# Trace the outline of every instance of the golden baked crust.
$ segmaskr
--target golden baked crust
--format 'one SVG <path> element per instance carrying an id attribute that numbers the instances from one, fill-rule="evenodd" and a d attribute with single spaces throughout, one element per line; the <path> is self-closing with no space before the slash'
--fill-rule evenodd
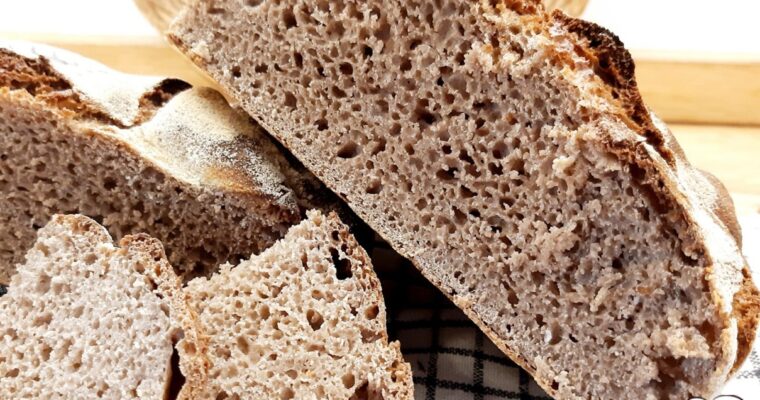
<path id="1" fill-rule="evenodd" d="M 736 216 L 733 202 L 724 185 L 709 172 L 697 170 L 688 161 L 685 154 L 669 130 L 659 128 L 653 120 L 653 116 L 644 103 L 637 86 L 634 61 L 627 49 L 615 34 L 596 24 L 567 16 L 559 10 L 552 12 L 552 18 L 562 24 L 568 31 L 577 35 L 581 52 L 592 64 L 596 73 L 605 83 L 610 91 L 611 98 L 618 103 L 637 131 L 655 148 L 675 176 L 686 174 L 700 174 L 709 187 L 695 188 L 713 192 L 715 196 L 709 204 L 704 204 L 712 216 L 741 249 L 742 245 L 741 229 Z M 760 313 L 760 296 L 746 265 L 742 270 L 741 288 L 734 295 L 732 317 L 737 319 L 739 332 L 738 337 L 739 345 L 736 362 L 732 368 L 732 373 L 738 369 L 749 354 L 756 335 Z M 635 165 L 647 172 L 643 176 L 657 176 L 664 165 L 652 162 L 649 155 L 644 152 L 634 143 L 621 144 L 610 142 L 609 146 L 619 154 L 625 154 Z M 665 183 L 651 178 L 645 179 L 640 184 L 653 188 L 652 192 L 665 207 L 681 207 L 674 198 L 666 198 L 669 191 L 657 190 Z M 670 190 L 679 191 L 678 187 L 672 186 Z"/>
<path id="2" fill-rule="evenodd" d="M 602 271 L 621 268 L 628 275 L 642 264 L 650 266 L 642 276 L 622 278 L 630 304 L 655 298 L 652 287 L 626 289 L 648 279 L 659 291 L 682 301 L 668 311 L 678 311 L 701 342 L 678 341 L 684 332 L 670 332 L 661 308 L 650 309 L 646 323 L 625 325 L 629 334 L 659 333 L 671 341 L 654 355 L 641 353 L 629 362 L 654 361 L 632 374 L 646 393 L 664 398 L 686 375 L 671 371 L 678 357 L 704 365 L 704 374 L 679 387 L 679 395 L 714 392 L 741 358 L 756 327 L 753 286 L 743 273 L 746 263 L 740 252 L 740 235 L 730 199 L 713 179 L 691 167 L 667 128 L 644 105 L 636 85 L 633 60 L 617 37 L 600 27 L 556 13 L 547 14 L 539 1 L 486 0 L 416 8 L 395 1 L 375 2 L 363 9 L 346 7 L 339 24 L 324 26 L 319 4 L 309 4 L 293 16 L 290 2 L 263 2 L 247 8 L 234 2 L 219 2 L 213 13 L 202 7 L 189 7 L 169 31 L 169 40 L 215 78 L 254 117 L 338 193 L 403 255 L 471 317 L 503 351 L 531 372 L 547 391 L 562 398 L 573 398 L 572 383 L 560 373 L 573 374 L 574 359 L 557 364 L 558 371 L 542 364 L 542 355 L 559 359 L 569 352 L 549 351 L 536 337 L 554 338 L 552 329 L 541 329 L 552 311 L 562 307 L 513 311 L 524 303 L 514 292 L 530 297 L 537 286 L 544 297 L 528 303 L 541 306 L 550 301 L 574 301 L 555 285 L 570 275 L 583 286 L 593 280 L 557 260 L 580 247 L 558 249 L 546 240 L 529 242 L 530 229 L 517 229 L 525 220 L 561 231 L 575 215 L 610 228 L 605 234 L 588 234 L 594 244 L 609 245 L 608 235 L 620 234 L 619 245 L 636 247 L 630 271 L 617 259 L 584 259 Z M 564 191 L 548 189 L 562 166 L 573 165 L 577 157 L 590 161 L 607 175 L 580 170 L 597 179 L 563 182 L 577 193 L 622 171 L 624 182 L 611 179 L 602 196 L 563 196 L 563 218 L 553 223 L 535 209 L 551 214 L 555 209 L 533 205 Z M 576 374 L 580 386 L 610 389 L 633 398 L 617 377 L 594 375 L 605 367 Z M 620 369 L 614 339 L 578 328 L 580 333 L 596 339 L 588 358 L 616 354 L 607 361 Z M 609 198 L 618 189 L 647 209 L 641 214 L 620 215 L 619 203 L 633 212 L 640 207 Z M 604 202 L 609 221 L 585 212 L 597 201 Z M 619 228 L 615 223 L 628 217 L 649 228 Z M 523 251 L 539 241 L 550 257 Z M 679 283 L 682 292 L 650 276 L 657 275 Z M 511 291 L 515 301 L 489 301 Z M 533 173 L 545 180 L 538 183 L 520 179 Z M 239 46 L 218 38 L 248 38 Z M 278 58 L 286 42 L 294 56 Z M 436 24 L 450 17 L 455 30 Z M 597 300 L 591 295 L 575 302 L 585 305 Z M 533 268 L 537 257 L 550 266 Z M 508 324 L 521 322 L 531 320 L 513 331 Z M 516 208 L 515 197 L 531 200 Z M 571 357 L 583 352 L 568 345 Z M 351 132 L 360 123 L 368 132 Z M 516 350 L 532 349 L 529 358 Z M 514 188 L 532 185 L 530 192 Z M 556 271 L 569 268 L 575 275 Z M 320 38 L 318 44 L 303 38 Z"/>

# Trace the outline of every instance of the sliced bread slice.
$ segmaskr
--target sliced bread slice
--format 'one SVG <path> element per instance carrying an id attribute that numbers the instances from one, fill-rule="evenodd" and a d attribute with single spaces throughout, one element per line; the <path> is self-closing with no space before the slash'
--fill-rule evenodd
<path id="1" fill-rule="evenodd" d="M 289 399 L 293 398 L 368 399 L 412 399 L 413 389 L 410 365 L 403 360 L 397 342 L 388 344 L 385 308 L 379 282 L 366 253 L 334 214 L 326 216 L 313 210 L 302 223 L 291 228 L 285 237 L 261 254 L 234 266 L 228 264 L 210 278 L 198 278 L 189 282 L 186 288 L 192 307 L 197 310 L 201 326 L 208 335 L 209 381 L 201 397 L 213 399 Z"/>
<path id="2" fill-rule="evenodd" d="M 126 236 L 116 247 L 105 229 L 87 217 L 57 215 L 38 232 L 39 237 L 14 276 L 8 293 L 0 299 L 0 399 L 165 399 L 169 392 L 172 373 L 170 362 L 175 346 L 180 357 L 180 368 L 188 383 L 180 392 L 180 398 L 194 398 L 195 384 L 203 385 L 207 365 L 203 355 L 204 339 L 197 329 L 196 315 L 189 309 L 177 277 L 166 260 L 160 242 L 145 235 Z"/>
<path id="3" fill-rule="evenodd" d="M 541 386 L 557 398 L 680 399 L 713 394 L 746 357 L 756 333 L 759 299 L 740 249 L 741 239 L 732 204 L 721 185 L 692 167 L 665 126 L 644 105 L 635 84 L 633 60 L 615 35 L 593 24 L 545 11 L 539 0 L 347 1 L 295 0 L 193 2 L 170 27 L 169 40 L 220 83 L 229 94 L 400 252 L 461 307 L 504 352 L 534 375 Z"/>
<path id="4" fill-rule="evenodd" d="M 33 242 L 36 229 L 45 224 L 54 213 L 80 213 L 97 219 L 118 239 L 129 233 L 146 232 L 162 241 L 172 264 L 183 276 L 204 275 L 223 262 L 259 252 L 284 235 L 290 225 L 300 222 L 302 210 L 329 203 L 319 194 L 320 184 L 309 174 L 289 162 L 256 124 L 230 107 L 219 93 L 207 88 L 193 88 L 178 80 L 125 75 L 65 51 L 28 43 L 2 42 L 0 48 L 0 227 L 0 283 L 7 283 L 15 268 Z"/>

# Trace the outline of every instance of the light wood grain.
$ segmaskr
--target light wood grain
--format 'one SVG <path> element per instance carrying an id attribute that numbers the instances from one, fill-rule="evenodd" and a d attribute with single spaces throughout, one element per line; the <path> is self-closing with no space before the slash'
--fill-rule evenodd
<path id="1" fill-rule="evenodd" d="M 641 52 L 633 55 L 636 61 L 636 75 L 642 95 L 649 107 L 666 120 L 674 122 L 705 124 L 760 125 L 760 56 L 743 56 L 696 54 L 668 54 L 648 52 Z"/>
<path id="2" fill-rule="evenodd" d="M 736 204 L 737 212 L 741 215 L 760 213 L 760 127 L 703 126 L 697 125 L 670 125 L 673 131 L 691 163 L 701 169 L 711 172 L 721 180 L 732 194 Z"/>
<path id="3" fill-rule="evenodd" d="M 666 121 L 689 124 L 760 125 L 760 56 L 716 56 L 705 54 L 668 54 L 649 52 L 635 52 L 637 79 L 646 104 Z M 0 38 L 10 38 L 37 41 L 72 50 L 126 72 L 180 77 L 194 84 L 212 85 L 210 80 L 181 55 L 165 44 L 159 36 L 117 37 L 90 36 L 86 37 L 51 35 L 24 35 L 0 33 Z"/>

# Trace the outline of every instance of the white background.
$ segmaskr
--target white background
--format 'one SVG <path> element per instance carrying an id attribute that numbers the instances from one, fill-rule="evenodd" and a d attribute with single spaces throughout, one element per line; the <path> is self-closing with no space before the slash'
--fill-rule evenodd
<path id="1" fill-rule="evenodd" d="M 620 36 L 629 48 L 636 50 L 657 50 L 720 53 L 744 53 L 760 55 L 760 1 L 756 0 L 591 0 L 584 17 L 609 28 Z M 13 33 L 76 35 L 138 36 L 155 36 L 156 32 L 142 17 L 131 0 L 2 0 L 0 4 L 0 33 Z"/>

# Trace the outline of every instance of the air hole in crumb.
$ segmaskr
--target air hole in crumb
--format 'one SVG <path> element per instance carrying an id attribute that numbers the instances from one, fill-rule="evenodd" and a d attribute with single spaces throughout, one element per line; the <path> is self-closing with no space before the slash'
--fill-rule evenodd
<path id="1" fill-rule="evenodd" d="M 386 149 L 386 143 L 387 145 L 386 139 L 382 138 L 379 138 L 376 144 L 371 152 L 371 155 L 376 155 Z"/>
<path id="2" fill-rule="evenodd" d="M 306 312 L 306 317 L 313 331 L 320 329 L 324 321 L 323 316 L 318 312 L 312 309 L 311 309 Z"/>
<path id="3" fill-rule="evenodd" d="M 345 388 L 348 389 L 352 388 L 355 384 L 355 378 L 353 374 L 352 373 L 348 373 L 342 376 L 342 382 Z"/>
<path id="4" fill-rule="evenodd" d="M 263 1 L 264 0 L 246 0 L 246 2 L 245 4 L 250 7 L 255 7 L 260 5 Z"/>
<path id="5" fill-rule="evenodd" d="M 333 263 L 336 269 L 336 275 L 337 279 L 342 280 L 347 279 L 352 277 L 351 264 L 350 260 L 344 258 L 340 258 L 338 250 L 334 248 L 330 248 L 330 252 Z"/>
<path id="6" fill-rule="evenodd" d="M 373 54 L 373 50 L 370 46 L 366 46 L 366 44 L 363 48 L 363 54 L 365 58 L 368 58 L 372 57 Z"/>
<path id="7" fill-rule="evenodd" d="M 233 77 L 234 78 L 240 78 L 241 76 L 241 70 L 239 66 L 235 66 L 231 69 L 231 73 Z"/>
<path id="8" fill-rule="evenodd" d="M 104 179 L 103 184 L 104 189 L 109 190 L 109 191 L 114 189 L 115 188 L 117 184 L 115 179 L 110 177 L 108 177 Z"/>
<path id="9" fill-rule="evenodd" d="M 329 126 L 327 121 L 324 119 L 320 119 L 315 122 L 315 126 L 316 125 L 318 131 L 323 131 L 327 130 Z"/>
<path id="10" fill-rule="evenodd" d="M 303 56 L 298 52 L 294 52 L 293 57 L 294 62 L 295 64 L 298 68 L 302 68 L 303 66 Z"/>
<path id="11" fill-rule="evenodd" d="M 382 190 L 382 184 L 381 180 L 377 178 L 374 178 L 370 180 L 369 184 L 366 189 L 366 193 L 371 194 L 377 194 L 381 192 Z"/>
<path id="12" fill-rule="evenodd" d="M 341 146 L 337 153 L 338 158 L 348 159 L 353 158 L 359 155 L 361 151 L 360 147 L 357 143 L 353 141 L 349 141 Z"/>
<path id="13" fill-rule="evenodd" d="M 409 58 L 405 58 L 400 65 L 401 72 L 402 71 L 408 71 L 412 69 L 412 64 L 410 59 Z"/>
<path id="14" fill-rule="evenodd" d="M 379 312 L 379 307 L 376 305 L 372 305 L 374 306 L 368 307 L 365 311 L 365 317 L 371 320 L 374 319 L 378 316 Z"/>
<path id="15" fill-rule="evenodd" d="M 297 105 L 297 100 L 295 96 L 291 93 L 286 91 L 283 105 L 291 109 L 295 109 Z"/>
<path id="16" fill-rule="evenodd" d="M 457 171 L 456 168 L 451 168 L 447 170 L 443 169 L 438 170 L 436 173 L 437 178 L 438 178 L 444 181 L 450 181 L 455 179 L 455 172 Z"/>
<path id="17" fill-rule="evenodd" d="M 400 135 L 401 131 L 401 125 L 397 123 L 394 123 L 391 128 L 390 131 L 390 135 L 392 136 L 396 136 Z"/>
<path id="18" fill-rule="evenodd" d="M 238 347 L 243 354 L 249 354 L 249 345 L 247 340 L 245 337 L 239 336 L 237 339 L 237 343 Z"/>
<path id="19" fill-rule="evenodd" d="M 286 400 L 293 399 L 295 395 L 294 391 L 290 388 L 285 388 L 281 390 L 280 395 L 280 399 L 282 400 Z"/>
<path id="20" fill-rule="evenodd" d="M 429 111 L 423 108 L 417 108 L 414 112 L 414 121 L 420 124 L 433 125 L 436 121 L 436 116 Z"/>
<path id="21" fill-rule="evenodd" d="M 615 258 L 612 262 L 612 268 L 615 269 L 622 269 L 623 266 L 622 261 L 620 258 Z"/>
<path id="22" fill-rule="evenodd" d="M 351 75 L 353 72 L 353 68 L 351 64 L 349 63 L 341 63 L 339 67 L 340 72 L 345 75 Z"/>
<path id="23" fill-rule="evenodd" d="M 460 186 L 460 193 L 462 197 L 467 198 L 472 198 L 477 196 L 477 194 L 466 186 Z"/>
<path id="24" fill-rule="evenodd" d="M 297 26 L 297 21 L 295 16 L 292 10 L 288 9 L 287 9 L 285 10 L 284 10 L 282 15 L 282 19 L 285 25 L 286 29 L 289 29 L 293 27 Z"/>

